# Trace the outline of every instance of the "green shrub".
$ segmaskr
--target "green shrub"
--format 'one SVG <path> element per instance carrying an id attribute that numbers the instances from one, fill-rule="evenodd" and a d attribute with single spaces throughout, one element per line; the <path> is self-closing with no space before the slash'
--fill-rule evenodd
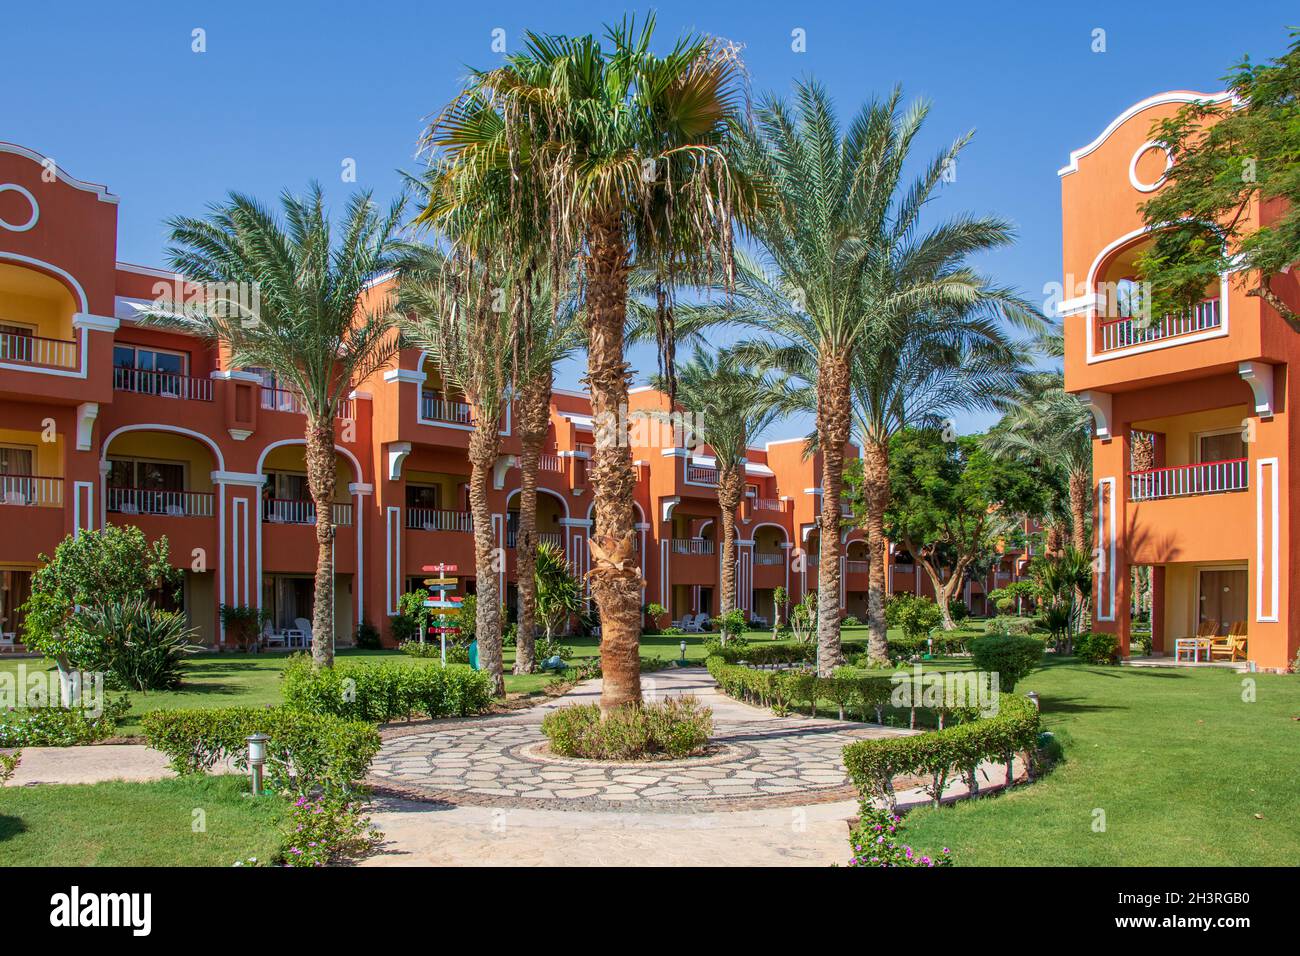
<path id="1" fill-rule="evenodd" d="M 710 620 L 711 628 L 729 642 L 732 639 L 738 638 L 744 631 L 747 624 L 744 612 L 739 609 L 733 609 Z"/>
<path id="2" fill-rule="evenodd" d="M 1036 746 L 1039 729 L 1039 713 L 1033 703 L 1022 697 L 1005 693 L 1000 695 L 997 713 L 991 717 L 970 720 L 938 730 L 909 736 L 862 740 L 846 746 L 843 753 L 844 765 L 863 798 L 880 799 L 892 813 L 897 808 L 892 779 L 900 775 L 919 775 L 929 779 L 926 790 L 936 806 L 949 779 L 955 772 L 965 778 L 973 794 L 978 790 L 978 779 L 975 770 L 983 760 L 1007 762 L 1009 772 L 1012 756 L 1018 752 L 1029 752 Z"/>
<path id="3" fill-rule="evenodd" d="M 949 614 L 954 623 L 959 623 L 965 620 L 970 614 L 970 610 L 962 599 L 954 597 L 948 603 Z"/>
<path id="4" fill-rule="evenodd" d="M 95 743 L 112 737 L 117 725 L 129 712 L 131 705 L 129 697 L 123 696 L 105 702 L 101 713 L 94 715 L 84 710 L 59 707 L 43 707 L 5 712 L 0 712 L 0 748 L 47 746 L 60 747 Z"/>
<path id="5" fill-rule="evenodd" d="M 887 600 L 885 608 L 887 626 L 901 628 L 908 638 L 922 638 L 942 623 L 942 613 L 934 601 L 928 598 L 902 593 L 893 596 Z"/>
<path id="6" fill-rule="evenodd" d="M 1115 634 L 1105 633 L 1087 633 L 1075 637 L 1073 648 L 1075 656 L 1080 662 L 1092 664 L 1114 664 L 1119 662 L 1120 650 L 1118 638 Z"/>
<path id="7" fill-rule="evenodd" d="M 535 660 L 542 661 L 558 656 L 562 661 L 572 658 L 574 654 L 572 649 L 563 645 L 556 639 L 550 637 L 542 636 L 537 639 L 535 645 Z"/>
<path id="8" fill-rule="evenodd" d="M 999 676 L 1000 688 L 1008 692 L 1013 691 L 1016 684 L 1033 669 L 1041 664 L 1044 651 L 1044 642 L 1036 637 L 1012 635 L 989 634 L 969 641 L 969 646 L 976 668 L 983 671 L 996 672 Z"/>
<path id="9" fill-rule="evenodd" d="M 417 641 L 409 641 L 399 645 L 399 650 L 408 655 L 423 659 L 435 659 L 441 661 L 442 655 L 441 643 L 437 641 L 430 641 L 422 644 Z M 454 664 L 469 665 L 469 651 L 468 646 L 453 643 L 448 641 L 446 649 L 446 661 L 448 665 Z"/>
<path id="10" fill-rule="evenodd" d="M 103 647 L 108 669 L 105 681 L 114 688 L 140 691 L 177 689 L 182 683 L 181 669 L 184 658 L 201 649 L 190 641 L 197 632 L 187 625 L 184 615 L 158 609 L 144 595 L 135 595 L 118 602 L 93 605 L 78 612 L 79 624 L 83 631 Z"/>
<path id="11" fill-rule="evenodd" d="M 668 626 L 670 627 L 663 628 L 660 634 L 664 636 L 677 636 L 682 635 L 685 633 L 682 629 L 675 626 Z"/>
<path id="12" fill-rule="evenodd" d="M 350 793 L 365 776 L 382 743 L 376 727 L 368 723 L 344 720 L 328 714 L 316 714 L 288 708 L 247 708 L 159 710 L 146 713 L 142 722 L 148 745 L 168 756 L 170 769 L 179 774 L 204 773 L 231 759 L 239 770 L 247 770 L 247 737 L 257 732 L 270 736 L 267 746 L 269 779 L 274 787 L 305 795 L 319 787 L 330 793 Z"/>
<path id="13" fill-rule="evenodd" d="M 846 615 L 841 621 L 841 627 L 861 627 L 861 622 L 855 615 Z"/>
<path id="14" fill-rule="evenodd" d="M 548 739 L 553 752 L 562 756 L 607 760 L 634 760 L 658 757 L 674 759 L 690 756 L 703 750 L 712 731 L 712 713 L 692 696 L 670 697 L 661 703 L 622 706 L 613 710 L 603 718 L 597 705 L 575 705 L 558 708 L 545 716 L 541 729 Z"/>
<path id="15" fill-rule="evenodd" d="M 989 619 L 985 623 L 985 631 L 989 634 L 995 634 L 1025 636 L 1031 635 L 1036 627 L 1034 619 L 1010 615 L 1000 615 Z"/>
<path id="16" fill-rule="evenodd" d="M 859 819 L 850 832 L 851 857 L 847 865 L 851 867 L 920 867 L 924 868 L 952 865 L 950 851 L 945 847 L 937 858 L 916 853 L 910 845 L 901 842 L 905 825 L 903 820 L 893 812 L 876 808 L 870 801 L 863 799 L 859 807 Z"/>
<path id="17" fill-rule="evenodd" d="M 11 753 L 0 753 L 0 786 L 4 785 L 8 781 L 12 778 L 21 760 L 22 752 L 18 750 Z"/>
<path id="18" fill-rule="evenodd" d="M 219 612 L 224 634 L 224 644 L 234 644 L 240 651 L 245 651 L 254 646 L 260 639 L 264 626 L 270 619 L 270 613 L 254 606 L 242 606 L 221 604 L 219 608 Z"/>
<path id="19" fill-rule="evenodd" d="M 491 684 L 487 674 L 459 664 L 449 664 L 444 668 L 436 664 L 417 665 L 338 663 L 332 668 L 315 668 L 307 655 L 294 655 L 282 673 L 285 704 L 292 709 L 381 724 L 417 716 L 435 718 L 478 714 L 487 710 L 491 701 Z"/>
<path id="20" fill-rule="evenodd" d="M 364 620 L 358 627 L 354 639 L 355 646 L 360 649 L 376 650 L 381 648 L 381 639 L 379 629 L 368 620 Z"/>
<path id="21" fill-rule="evenodd" d="M 283 836 L 280 862 L 289 867 L 318 867 L 362 857 L 378 846 L 384 836 L 364 814 L 362 803 L 346 796 L 322 794 L 314 797 L 300 796 L 291 806 Z"/>

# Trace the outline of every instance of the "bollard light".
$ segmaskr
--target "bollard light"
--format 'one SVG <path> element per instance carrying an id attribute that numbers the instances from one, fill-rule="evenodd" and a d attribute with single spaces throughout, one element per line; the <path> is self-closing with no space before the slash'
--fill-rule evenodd
<path id="1" fill-rule="evenodd" d="M 262 789 L 263 767 L 266 761 L 266 745 L 270 738 L 266 734 L 256 733 L 247 737 L 248 753 L 252 790 L 253 796 L 260 796 Z"/>
<path id="2" fill-rule="evenodd" d="M 680 647 L 681 659 L 684 660 L 686 659 L 687 642 L 683 639 L 680 643 Z"/>
<path id="3" fill-rule="evenodd" d="M 1039 696 L 1037 692 L 1033 691 L 1028 691 L 1025 696 L 1034 704 L 1036 710 L 1041 710 Z"/>

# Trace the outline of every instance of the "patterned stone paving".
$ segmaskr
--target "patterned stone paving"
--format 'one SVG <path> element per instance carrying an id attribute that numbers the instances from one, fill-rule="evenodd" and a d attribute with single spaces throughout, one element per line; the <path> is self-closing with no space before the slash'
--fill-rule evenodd
<path id="1" fill-rule="evenodd" d="M 858 739 L 898 734 L 898 730 L 863 724 L 792 717 L 781 718 L 720 696 L 702 672 L 687 670 L 656 675 L 659 694 L 693 693 L 715 709 L 715 730 L 711 752 L 701 757 L 678 761 L 607 764 L 558 758 L 545 751 L 538 710 L 390 736 L 373 765 L 371 781 L 381 792 L 449 804 L 557 810 L 646 811 L 677 813 L 790 806 L 844 800 L 854 796 L 839 755 L 846 744 Z M 590 697 L 591 689 L 585 688 L 559 704 Z"/>

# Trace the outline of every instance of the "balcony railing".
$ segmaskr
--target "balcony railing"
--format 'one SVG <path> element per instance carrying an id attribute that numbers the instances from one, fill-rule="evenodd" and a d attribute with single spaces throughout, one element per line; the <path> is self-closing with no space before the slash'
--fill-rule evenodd
<path id="1" fill-rule="evenodd" d="M 406 510 L 406 528 L 416 530 L 462 532 L 471 533 L 473 529 L 472 516 L 469 512 L 413 507 Z"/>
<path id="2" fill-rule="evenodd" d="M 433 421 L 464 425 L 473 425 L 472 408 L 467 404 L 462 402 L 443 399 L 432 393 L 426 392 L 421 394 L 421 418 Z"/>
<path id="3" fill-rule="evenodd" d="M 268 498 L 263 500 L 263 519 L 270 523 L 281 524 L 314 525 L 316 521 L 315 503 L 310 500 Z M 332 508 L 333 524 L 337 526 L 350 526 L 352 522 L 352 505 L 348 503 L 335 503 Z"/>
<path id="4" fill-rule="evenodd" d="M 26 475 L 0 475 L 0 505 L 9 505 L 43 507 L 61 507 L 63 502 L 63 478 Z"/>
<path id="5" fill-rule="evenodd" d="M 682 539 L 672 538 L 670 542 L 670 552 L 676 554 L 703 555 L 714 555 L 714 542 L 710 540 L 697 538 Z"/>
<path id="6" fill-rule="evenodd" d="M 211 379 L 186 376 L 180 374 L 121 367 L 115 367 L 113 371 L 113 385 L 116 390 L 150 395 L 165 398 L 175 398 L 209 402 L 213 401 L 213 384 Z"/>
<path id="7" fill-rule="evenodd" d="M 142 514 L 178 517 L 213 517 L 213 497 L 211 493 L 109 486 L 106 490 L 106 507 L 109 512 L 129 515 Z"/>
<path id="8" fill-rule="evenodd" d="M 594 443 L 584 442 L 575 442 L 575 450 L 579 452 L 584 453 L 590 456 L 594 456 L 596 450 L 596 446 Z"/>
<path id="9" fill-rule="evenodd" d="M 782 511 L 782 501 L 778 498 L 764 498 L 757 497 L 750 499 L 753 510 Z"/>
<path id="10" fill-rule="evenodd" d="M 688 462 L 686 468 L 686 479 L 691 482 L 700 484 L 713 485 L 718 484 L 718 470 L 714 467 L 694 464 Z"/>
<path id="11" fill-rule="evenodd" d="M 552 454 L 541 454 L 539 457 L 539 471 L 559 472 L 563 472 L 563 465 L 562 460 L 558 455 Z"/>
<path id="12" fill-rule="evenodd" d="M 261 409 L 287 412 L 297 414 L 307 414 L 307 406 L 302 394 L 295 389 L 277 388 L 263 385 L 261 389 Z M 345 399 L 339 406 L 337 417 L 340 420 L 352 420 L 355 415 L 355 402 L 351 399 Z"/>
<path id="13" fill-rule="evenodd" d="M 784 563 L 785 557 L 782 552 L 755 552 L 753 555 L 753 563 L 758 566 L 779 566 Z"/>
<path id="14" fill-rule="evenodd" d="M 37 368 L 75 369 L 79 366 L 79 345 L 75 341 L 51 339 L 33 335 L 6 332 L 0 334 L 0 361 L 27 365 Z"/>
<path id="15" fill-rule="evenodd" d="M 851 574 L 865 574 L 869 573 L 870 567 L 870 562 L 865 560 L 848 560 L 846 563 L 846 573 Z"/>
<path id="16" fill-rule="evenodd" d="M 550 532 L 537 532 L 538 543 L 563 548 L 563 537 L 562 533 Z M 518 539 L 518 529 L 507 529 L 506 536 L 506 544 L 507 548 L 516 548 Z"/>
<path id="17" fill-rule="evenodd" d="M 1243 458 L 1204 463 L 1152 469 L 1130 473 L 1130 500 L 1137 501 L 1248 490 L 1249 460 Z"/>
<path id="18" fill-rule="evenodd" d="M 1098 351 L 1104 352 L 1221 327 L 1220 299 L 1214 298 L 1205 300 L 1182 312 L 1167 314 L 1149 323 L 1131 317 L 1110 321 L 1100 322 L 1098 326 L 1099 334 Z"/>

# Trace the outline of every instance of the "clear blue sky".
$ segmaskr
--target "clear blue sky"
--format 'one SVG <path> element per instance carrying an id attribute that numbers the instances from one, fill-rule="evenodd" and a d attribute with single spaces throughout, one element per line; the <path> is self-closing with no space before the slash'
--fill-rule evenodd
<path id="1" fill-rule="evenodd" d="M 73 3 L 7 5 L 0 70 L 0 137 L 47 153 L 76 177 L 107 184 L 120 198 L 119 257 L 162 266 L 166 216 L 198 212 L 233 188 L 267 198 L 318 178 L 338 204 L 351 188 L 340 177 L 344 159 L 355 159 L 358 184 L 385 198 L 399 189 L 398 167 L 410 169 L 421 120 L 449 100 L 467 66 L 491 66 L 493 30 L 504 29 L 508 49 L 516 50 L 523 31 L 585 33 L 624 13 L 650 9 L 562 2 L 442 4 L 424 2 Z M 981 268 L 1036 298 L 1060 275 L 1059 168 L 1126 106 L 1155 92 L 1176 88 L 1218 90 L 1220 77 L 1244 52 L 1259 60 L 1282 52 L 1288 24 L 1300 24 L 1296 3 L 1261 0 L 1230 6 L 1194 0 L 1173 4 L 1126 2 L 1046 4 L 836 2 L 827 4 L 693 1 L 656 4 L 662 41 L 694 28 L 741 42 L 755 92 L 787 93 L 794 77 L 814 75 L 834 94 L 843 117 L 899 82 L 909 97 L 928 97 L 934 105 L 919 151 L 926 156 L 971 127 L 977 131 L 936 211 L 995 212 L 1018 224 L 1019 244 L 981 261 Z M 561 368 L 558 385 L 577 388 L 582 365 Z M 767 437 L 801 434 L 807 423 L 785 422 Z M 206 53 L 191 52 L 193 29 L 206 30 Z M 637 350 L 632 364 L 652 373 L 654 355 Z M 794 29 L 806 31 L 806 53 L 791 50 Z M 1105 30 L 1105 53 L 1092 52 L 1094 29 Z M 985 426 L 989 419 L 977 416 L 960 421 L 964 431 Z"/>

